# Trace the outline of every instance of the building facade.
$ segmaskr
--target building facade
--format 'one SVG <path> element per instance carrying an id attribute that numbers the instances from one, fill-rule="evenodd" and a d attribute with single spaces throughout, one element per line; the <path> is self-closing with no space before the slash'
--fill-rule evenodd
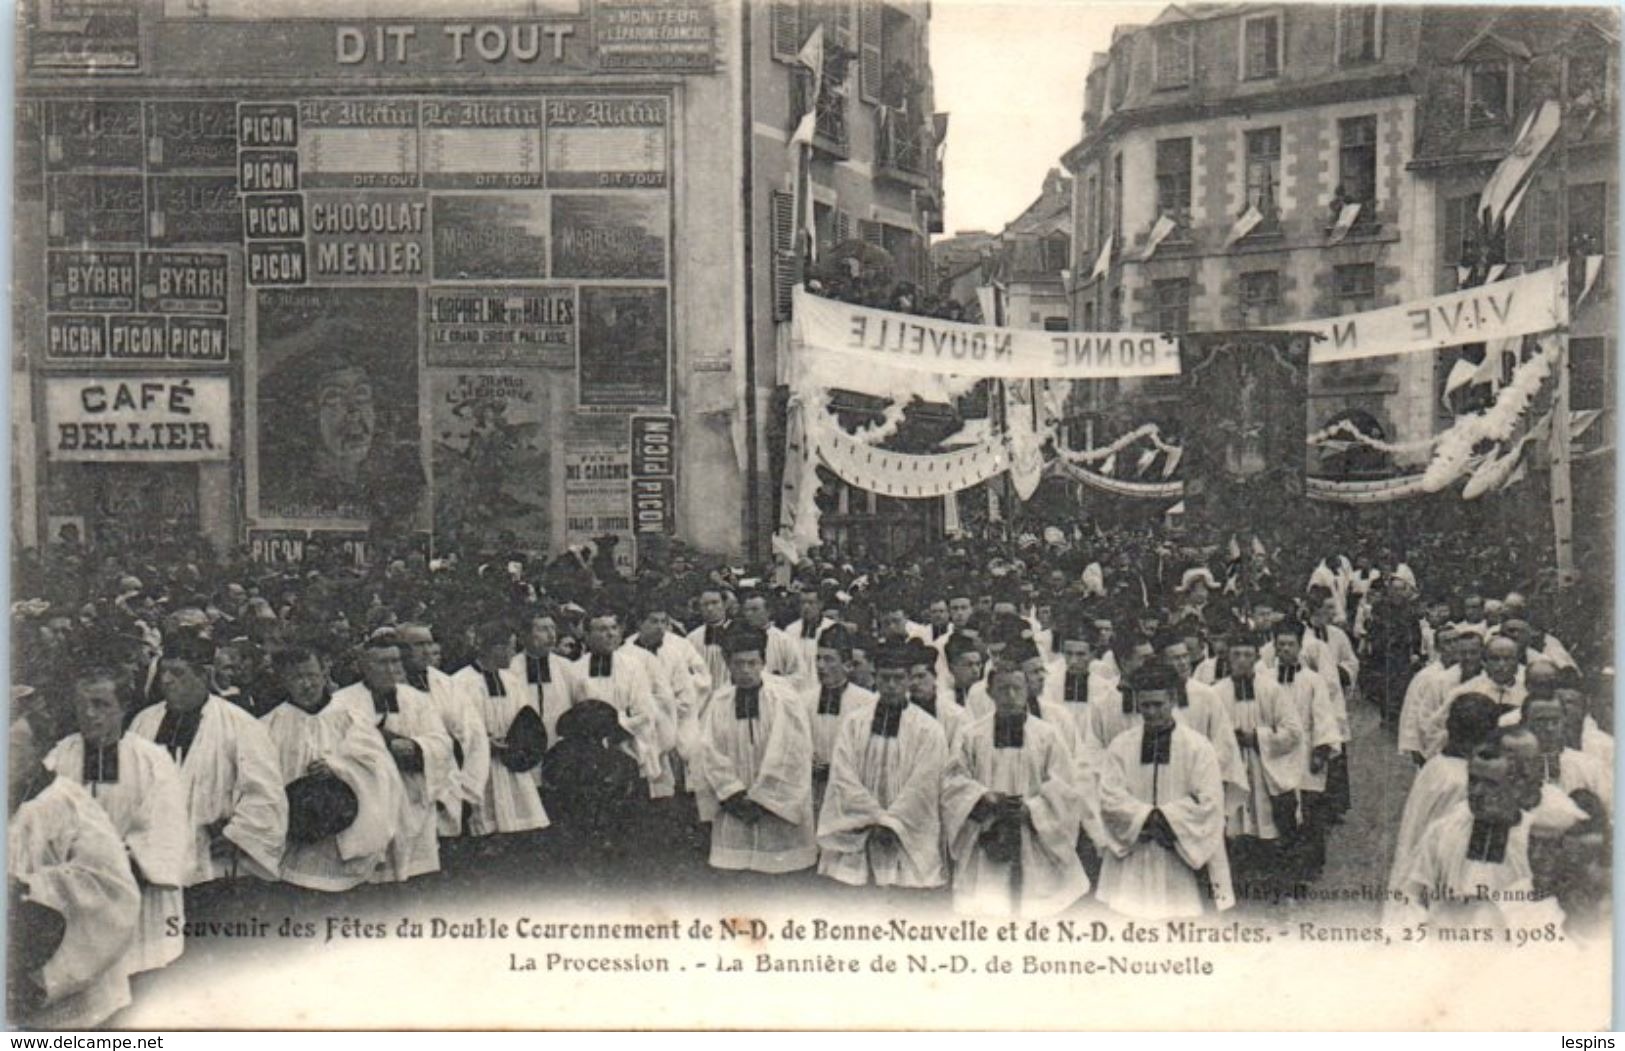
<path id="1" fill-rule="evenodd" d="M 937 211 L 929 106 L 890 67 L 913 68 L 929 92 L 923 11 L 862 2 L 756 5 L 707 0 L 503 0 L 465 8 L 398 2 L 314 5 L 294 0 L 135 0 L 98 5 L 96 18 L 65 22 L 29 4 L 19 31 L 13 459 L 16 540 L 27 546 L 76 531 L 100 543 L 196 533 L 271 561 L 296 561 L 312 536 L 349 545 L 360 558 L 379 537 L 405 538 L 436 550 L 553 549 L 613 535 L 622 567 L 678 538 L 699 549 L 736 555 L 765 542 L 769 524 L 753 520 L 751 489 L 768 490 L 765 405 L 772 397 L 784 275 L 785 197 L 793 187 L 785 146 L 812 78 L 793 58 L 816 22 L 827 20 L 830 63 L 850 61 L 851 75 L 818 100 L 817 220 L 835 236 L 848 221 L 904 259 Z"/>

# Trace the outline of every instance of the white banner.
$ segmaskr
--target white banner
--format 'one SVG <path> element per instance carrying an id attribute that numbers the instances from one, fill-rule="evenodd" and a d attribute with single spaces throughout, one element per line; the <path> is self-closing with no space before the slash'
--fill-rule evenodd
<path id="1" fill-rule="evenodd" d="M 1176 375 L 1179 370 L 1178 344 L 1174 338 L 1154 333 L 1113 333 L 1053 332 L 969 324 L 866 308 L 815 296 L 797 286 L 793 314 L 805 352 L 821 355 L 838 355 L 856 371 L 875 365 L 943 374 L 1012 379 L 1049 377 L 1078 379 Z"/>
<path id="2" fill-rule="evenodd" d="M 1306 479 L 1306 496 L 1313 500 L 1351 505 L 1382 503 L 1420 495 L 1426 492 L 1420 474 L 1395 478 L 1369 481 L 1339 482 L 1312 478 Z M 1111 478 L 1074 464 L 1057 460 L 1050 463 L 1049 470 L 1095 488 L 1123 496 L 1162 499 L 1183 497 L 1183 482 L 1147 483 Z"/>
<path id="3" fill-rule="evenodd" d="M 911 499 L 941 498 L 992 478 L 1009 469 L 1012 458 L 1001 442 L 993 442 L 947 453 L 924 455 L 906 454 L 877 449 L 832 427 L 809 427 L 816 444 L 817 454 L 824 464 L 846 483 L 870 492 Z"/>
<path id="4" fill-rule="evenodd" d="M 1350 315 L 1271 326 L 1274 330 L 1312 331 L 1324 337 L 1311 347 L 1312 364 L 1430 351 L 1470 342 L 1485 342 L 1550 331 L 1567 322 L 1560 305 L 1566 298 L 1566 267 L 1557 266 L 1488 285 L 1451 292 L 1428 299 Z"/>
<path id="5" fill-rule="evenodd" d="M 230 380 L 226 377 L 131 374 L 127 376 L 55 376 L 45 379 L 48 459 L 58 461 L 105 462 L 182 462 L 224 460 L 230 458 L 231 428 Z"/>

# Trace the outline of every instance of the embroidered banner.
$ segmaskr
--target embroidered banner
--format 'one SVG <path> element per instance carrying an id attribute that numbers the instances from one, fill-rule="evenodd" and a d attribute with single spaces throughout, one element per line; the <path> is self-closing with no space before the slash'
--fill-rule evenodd
<path id="1" fill-rule="evenodd" d="M 874 493 L 911 499 L 938 498 L 967 488 L 996 476 L 1010 467 L 1011 455 L 1001 442 L 991 442 L 947 453 L 923 455 L 905 454 L 875 448 L 836 429 L 824 426 L 808 427 L 821 461 L 846 483 Z"/>

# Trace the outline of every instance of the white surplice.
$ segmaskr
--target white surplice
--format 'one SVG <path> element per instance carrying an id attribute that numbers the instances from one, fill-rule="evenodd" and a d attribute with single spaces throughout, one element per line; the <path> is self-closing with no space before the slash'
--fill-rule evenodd
<path id="1" fill-rule="evenodd" d="M 1444 744 L 1447 736 L 1445 697 L 1460 681 L 1460 666 L 1447 666 L 1440 662 L 1432 662 L 1422 667 L 1408 683 L 1402 705 L 1397 732 L 1397 749 L 1401 756 L 1416 752 L 1427 759 L 1437 754 Z"/>
<path id="2" fill-rule="evenodd" d="M 449 838 L 463 834 L 463 807 L 478 807 L 484 799 L 492 765 L 485 722 L 478 710 L 453 684 L 453 677 L 435 667 L 427 671 L 428 694 L 453 745 L 453 768 L 442 793 L 436 800 L 438 835 Z"/>
<path id="3" fill-rule="evenodd" d="M 1489 929 L 1497 932 L 1521 926 L 1519 919 L 1538 906 L 1533 900 L 1533 875 L 1527 851 L 1531 824 L 1527 813 L 1508 833 L 1502 862 L 1469 859 L 1467 852 L 1475 822 L 1468 803 L 1464 800 L 1432 822 L 1422 836 L 1401 887 L 1410 905 L 1384 913 L 1387 919 L 1412 924 L 1424 919 L 1434 927 Z"/>
<path id="4" fill-rule="evenodd" d="M 675 782 L 664 754 L 676 745 L 676 725 L 658 699 L 655 683 L 650 678 L 647 662 L 638 655 L 618 651 L 609 655 L 610 675 L 596 677 L 591 673 L 593 654 L 585 654 L 575 662 L 575 704 L 584 699 L 601 700 L 617 710 L 620 724 L 632 737 L 627 751 L 638 761 L 643 776 L 649 779 L 651 799 L 674 796 Z"/>
<path id="5" fill-rule="evenodd" d="M 354 710 L 329 701 L 314 715 L 287 701 L 261 717 L 276 749 L 285 786 L 304 776 L 317 759 L 355 793 L 358 808 L 355 822 L 338 834 L 313 843 L 289 843 L 282 859 L 280 874 L 284 881 L 312 890 L 338 893 L 368 882 L 385 863 L 406 790 L 400 772 L 375 726 Z"/>
<path id="6" fill-rule="evenodd" d="M 923 888 L 943 885 L 945 874 L 940 815 L 940 798 L 947 753 L 947 739 L 940 722 L 912 702 L 901 711 L 895 737 L 873 733 L 876 700 L 843 715 L 837 732 L 829 782 L 818 821 L 819 872 L 845 884 Z M 876 826 L 888 828 L 897 835 L 897 842 L 873 843 L 870 830 Z"/>
<path id="7" fill-rule="evenodd" d="M 25 885 L 25 899 L 60 912 L 66 923 L 62 943 L 34 976 L 46 995 L 40 1009 L 11 1022 L 42 1029 L 84 1029 L 97 1025 L 131 1002 L 126 957 L 140 919 L 140 895 L 124 846 L 106 813 L 79 785 L 58 776 L 32 798 L 20 805 L 8 824 L 7 876 Z"/>
<path id="8" fill-rule="evenodd" d="M 1313 751 L 1318 748 L 1328 748 L 1334 756 L 1342 751 L 1343 727 L 1324 678 L 1310 668 L 1299 666 L 1291 684 L 1278 681 L 1278 688 L 1295 706 L 1305 737 L 1305 747 L 1300 749 L 1302 764 L 1298 772 L 1298 788 L 1303 791 L 1325 792 L 1327 780 L 1327 766 L 1314 772 L 1311 762 Z M 1271 665 L 1279 680 L 1286 673 L 1279 665 Z"/>
<path id="9" fill-rule="evenodd" d="M 1243 797 L 1230 803 L 1227 818 L 1227 836 L 1249 836 L 1268 840 L 1280 837 L 1270 802 L 1271 797 L 1297 790 L 1299 771 L 1307 768 L 1307 738 L 1295 705 L 1291 703 L 1274 679 L 1260 672 L 1254 675 L 1254 700 L 1237 701 L 1234 678 L 1226 677 L 1212 687 L 1229 715 L 1236 731 L 1256 734 L 1258 746 L 1240 749 L 1248 777 L 1247 790 Z"/>
<path id="10" fill-rule="evenodd" d="M 860 707 L 875 704 L 876 694 L 849 681 L 841 689 L 837 711 L 833 714 L 821 714 L 819 710 L 823 692 L 822 685 L 800 689 L 798 693 L 806 707 L 812 736 L 813 758 L 814 765 L 828 767 L 832 760 L 837 731 L 844 717 Z"/>
<path id="11" fill-rule="evenodd" d="M 1097 897 L 1116 912 L 1136 918 L 1157 919 L 1201 916 L 1211 892 L 1214 908 L 1227 909 L 1235 903 L 1224 852 L 1225 790 L 1214 748 L 1203 736 L 1176 722 L 1170 739 L 1168 763 L 1142 763 L 1143 724 L 1119 736 L 1106 750 L 1100 779 L 1101 809 L 1107 837 Z M 1153 808 L 1162 812 L 1177 839 L 1173 850 L 1139 837 Z M 1204 871 L 1210 887 L 1203 887 Z"/>
<path id="12" fill-rule="evenodd" d="M 1468 762 L 1465 758 L 1439 753 L 1425 763 L 1413 781 L 1404 806 L 1395 843 L 1388 884 L 1391 890 L 1402 890 L 1405 879 L 1409 877 L 1422 836 L 1434 821 L 1467 799 Z M 1385 913 L 1397 915 L 1391 906 L 1385 904 Z"/>
<path id="13" fill-rule="evenodd" d="M 394 833 L 382 867 L 372 877 L 373 882 L 398 882 L 440 870 L 436 803 L 450 792 L 456 771 L 451 738 L 430 695 L 404 684 L 395 687 L 398 710 L 380 716 L 368 686 L 360 681 L 335 692 L 331 704 L 351 709 L 362 721 L 408 739 L 418 747 L 422 769 L 412 771 L 400 770 L 403 787 L 400 806 L 393 823 Z"/>
<path id="14" fill-rule="evenodd" d="M 518 678 L 527 697 L 539 709 L 550 746 L 558 738 L 556 729 L 557 719 L 571 706 L 576 675 L 575 662 L 551 652 L 539 659 L 546 661 L 548 682 L 531 682 L 529 663 L 534 658 L 526 652 L 521 652 L 513 658 L 508 670 Z"/>
<path id="15" fill-rule="evenodd" d="M 194 842 L 193 865 L 183 884 L 191 886 L 239 874 L 237 860 L 212 856 L 207 826 L 226 818 L 223 835 L 264 874 L 278 872 L 287 830 L 287 804 L 276 752 L 264 728 L 248 711 L 213 695 L 204 702 L 194 740 L 178 764 Z M 168 705 L 159 702 L 138 713 L 130 727 L 132 733 L 155 741 Z"/>
<path id="16" fill-rule="evenodd" d="M 730 685 L 714 693 L 703 729 L 700 768 L 703 778 L 695 788 L 700 820 L 712 822 L 710 864 L 717 868 L 782 874 L 814 865 L 817 855 L 812 794 L 812 735 L 805 702 L 788 682 L 764 679 L 759 694 L 758 717 L 738 719 L 735 701 L 737 687 Z M 721 809 L 721 803 L 740 792 L 767 811 L 755 823 L 746 822 Z"/>
<path id="17" fill-rule="evenodd" d="M 943 822 L 955 869 L 953 881 L 955 908 L 962 911 L 1001 915 L 1042 916 L 1060 913 L 1089 892 L 1089 882 L 1076 853 L 1082 799 L 1074 783 L 1075 764 L 1064 736 L 1067 724 L 1029 717 L 1024 721 L 1021 747 L 995 747 L 995 715 L 964 726 L 957 738 L 944 775 Z M 993 860 L 978 844 L 982 833 L 991 825 L 971 818 L 972 810 L 988 791 L 1017 796 L 1026 804 L 1027 818 L 1021 836 L 1019 875 L 1011 864 Z"/>
<path id="18" fill-rule="evenodd" d="M 60 741 L 44 759 L 44 765 L 60 777 L 80 785 L 105 811 L 145 884 L 141 886 L 141 918 L 124 965 L 130 975 L 165 966 L 183 953 L 184 938 L 169 928 L 184 921 L 183 883 L 194 866 L 194 844 L 179 770 L 164 748 L 128 732 L 117 741 L 118 780 L 84 785 L 85 745 L 81 734 L 74 733 Z"/>
<path id="19" fill-rule="evenodd" d="M 482 799 L 471 810 L 468 832 L 472 836 L 528 831 L 546 828 L 550 823 L 542 803 L 534 770 L 515 773 L 493 754 Z M 522 673 L 517 675 L 506 669 L 496 672 L 506 693 L 495 697 L 489 691 L 481 668 L 470 664 L 452 675 L 453 687 L 462 703 L 475 711 L 482 721 L 488 740 L 505 738 L 513 719 L 525 708 L 536 710 L 531 691 L 526 689 Z"/>

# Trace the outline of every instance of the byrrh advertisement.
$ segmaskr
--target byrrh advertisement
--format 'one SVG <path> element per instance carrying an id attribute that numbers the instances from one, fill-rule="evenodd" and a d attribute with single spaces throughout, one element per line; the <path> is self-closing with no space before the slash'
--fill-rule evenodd
<path id="1" fill-rule="evenodd" d="M 6 1023 L 32 1033 L 288 1030 L 1561 1030 L 1575 1048 L 1612 1023 L 1618 293 L 1619 12 L 1601 7 L 864 0 L 26 0 L 17 15 L 13 230 Z"/>

